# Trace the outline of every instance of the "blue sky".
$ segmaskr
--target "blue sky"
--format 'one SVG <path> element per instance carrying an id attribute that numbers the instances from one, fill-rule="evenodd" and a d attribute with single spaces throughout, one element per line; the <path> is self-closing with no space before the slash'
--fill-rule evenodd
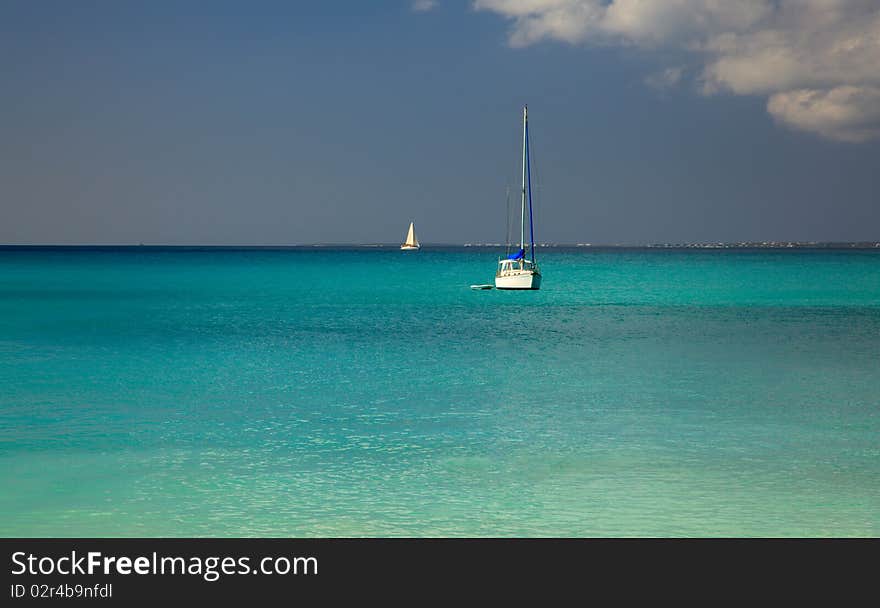
<path id="1" fill-rule="evenodd" d="M 880 150 L 872 105 L 875 83 L 854 59 L 842 66 L 828 65 L 825 41 L 814 26 L 777 15 L 710 16 L 716 30 L 702 31 L 671 13 L 642 22 L 612 14 L 590 0 L 529 0 L 439 1 L 419 12 L 412 2 L 5 2 L 0 9 L 0 156 L 0 243 L 288 244 L 397 242 L 413 219 L 423 243 L 501 242 L 505 235 L 505 186 L 518 183 L 521 106 L 529 103 L 536 176 L 536 239 L 543 242 L 629 243 L 761 240 L 880 240 Z M 856 1 L 835 12 L 841 40 L 853 40 L 855 25 L 880 12 Z M 779 32 L 771 58 L 750 55 L 768 31 Z M 785 47 L 786 40 L 816 39 L 814 47 Z M 796 57 L 789 66 L 772 58 Z M 822 36 L 835 31 L 823 21 Z"/>

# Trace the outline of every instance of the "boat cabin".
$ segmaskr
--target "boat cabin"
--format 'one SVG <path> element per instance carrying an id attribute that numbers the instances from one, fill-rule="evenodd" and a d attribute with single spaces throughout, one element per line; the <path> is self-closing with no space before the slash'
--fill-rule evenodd
<path id="1" fill-rule="evenodd" d="M 497 275 L 502 276 L 526 270 L 529 271 L 534 271 L 536 267 L 535 262 L 527 260 L 523 258 L 518 259 L 499 259 L 498 266 Z"/>

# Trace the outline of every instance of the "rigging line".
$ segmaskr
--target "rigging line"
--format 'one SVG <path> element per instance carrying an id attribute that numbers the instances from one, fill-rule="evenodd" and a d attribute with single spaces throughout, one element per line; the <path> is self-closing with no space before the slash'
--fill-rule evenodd
<path id="1" fill-rule="evenodd" d="M 528 124 L 526 121 L 525 130 L 525 154 L 528 189 L 529 217 L 530 239 L 530 243 L 532 262 L 536 262 L 534 235 L 533 204 L 531 186 L 531 150 Z"/>
<path id="2" fill-rule="evenodd" d="M 521 148 L 523 141 L 523 130 L 522 115 L 519 114 L 518 129 L 511 129 L 509 133 L 510 141 L 510 149 L 517 151 L 512 156 L 513 163 L 511 169 L 512 183 L 517 184 L 516 189 L 517 194 L 516 198 L 518 201 L 523 190 L 519 185 L 523 168 L 522 164 L 522 155 L 524 151 Z M 521 214 L 518 213 L 512 218 L 514 230 L 517 216 L 522 220 Z M 513 233 L 513 237 L 522 236 L 522 225 L 519 231 Z M 514 244 L 517 242 L 514 237 Z"/>

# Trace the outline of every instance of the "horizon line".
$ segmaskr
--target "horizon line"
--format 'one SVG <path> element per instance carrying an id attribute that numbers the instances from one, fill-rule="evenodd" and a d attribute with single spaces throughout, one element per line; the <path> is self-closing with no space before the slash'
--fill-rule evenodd
<path id="1" fill-rule="evenodd" d="M 537 243 L 535 248 L 708 248 L 772 248 L 847 247 L 880 248 L 880 240 L 834 241 L 806 241 L 772 240 L 752 241 L 711 241 L 636 243 Z M 148 243 L 0 243 L 0 249 L 35 248 L 120 248 L 143 249 L 172 248 L 235 249 L 292 249 L 317 248 L 400 248 L 400 243 L 317 242 L 317 243 L 272 244 L 254 244 Z M 517 245 L 493 242 L 458 243 L 439 242 L 422 242 L 420 248 L 499 248 L 514 247 Z"/>

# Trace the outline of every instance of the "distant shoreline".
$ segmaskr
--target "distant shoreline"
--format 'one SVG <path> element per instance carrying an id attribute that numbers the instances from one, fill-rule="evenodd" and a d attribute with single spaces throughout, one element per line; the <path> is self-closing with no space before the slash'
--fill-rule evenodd
<path id="1" fill-rule="evenodd" d="M 317 243 L 311 244 L 277 245 L 206 245 L 192 244 L 188 245 L 106 244 L 0 244 L 0 251 L 45 250 L 107 250 L 122 251 L 232 251 L 255 250 L 272 251 L 328 249 L 334 250 L 398 250 L 400 245 L 396 243 L 363 244 L 341 243 Z M 554 243 L 543 243 L 536 246 L 541 249 L 579 250 L 588 249 L 623 249 L 636 250 L 659 249 L 739 249 L 743 250 L 768 249 L 880 249 L 880 241 L 836 242 L 807 242 L 768 241 L 764 242 L 708 243 L 610 244 L 579 243 L 574 244 Z M 504 243 L 422 243 L 422 249 L 493 249 L 506 248 Z"/>

